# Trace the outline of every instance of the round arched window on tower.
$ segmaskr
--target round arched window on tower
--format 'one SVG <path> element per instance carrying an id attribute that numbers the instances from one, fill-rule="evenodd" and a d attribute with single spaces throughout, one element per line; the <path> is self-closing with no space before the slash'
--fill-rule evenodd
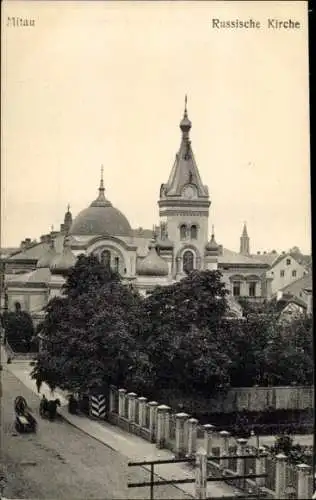
<path id="1" fill-rule="evenodd" d="M 192 251 L 188 250 L 186 250 L 183 255 L 183 271 L 188 274 L 189 273 L 194 270 L 194 255 Z"/>

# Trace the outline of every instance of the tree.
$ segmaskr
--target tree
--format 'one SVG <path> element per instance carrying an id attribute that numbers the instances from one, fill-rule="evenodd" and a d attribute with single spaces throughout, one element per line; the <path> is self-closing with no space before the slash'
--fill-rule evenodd
<path id="1" fill-rule="evenodd" d="M 25 353 L 30 351 L 32 340 L 34 333 L 34 328 L 32 319 L 29 313 L 25 311 L 22 311 L 20 302 L 15 302 L 15 311 L 6 313 L 4 317 L 4 323 L 6 339 L 13 350 L 17 352 Z"/>
<path id="2" fill-rule="evenodd" d="M 217 331 L 222 320 L 227 310 L 227 306 L 225 285 L 221 282 L 221 273 L 217 271 L 193 272 L 181 281 L 166 287 L 157 287 L 150 296 L 145 299 L 143 307 L 144 323 L 142 332 L 145 352 L 147 353 L 146 368 L 151 387 L 174 389 L 184 393 L 197 392 L 209 394 L 220 387 L 226 387 L 229 381 L 228 370 L 230 360 L 223 350 Z"/>
<path id="3" fill-rule="evenodd" d="M 40 332 L 45 339 L 46 347 L 37 359 L 31 376 L 40 382 L 45 381 L 53 389 L 57 387 L 75 392 L 107 392 L 110 384 L 120 385 L 131 379 L 136 369 L 136 350 L 138 346 L 136 336 L 140 322 L 137 317 L 140 312 L 141 299 L 139 295 L 121 283 L 119 276 L 109 270 L 103 270 L 94 257 L 81 257 L 77 262 L 68 278 L 64 288 L 65 296 L 51 300 L 46 309 L 46 316 Z"/>

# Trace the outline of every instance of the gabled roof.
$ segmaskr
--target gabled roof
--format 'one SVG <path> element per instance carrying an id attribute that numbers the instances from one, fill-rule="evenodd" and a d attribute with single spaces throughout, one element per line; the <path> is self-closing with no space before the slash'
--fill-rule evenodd
<path id="1" fill-rule="evenodd" d="M 306 303 L 301 299 L 292 295 L 286 294 L 281 299 L 277 301 L 277 310 L 280 312 L 284 310 L 289 304 L 294 304 L 304 309 L 308 308 L 307 307 Z"/>
<path id="2" fill-rule="evenodd" d="M 230 250 L 225 248 L 223 248 L 222 253 L 218 258 L 218 263 L 223 264 L 257 265 L 257 266 L 263 268 L 261 269 L 265 269 L 267 268 L 267 264 L 250 256 L 246 256 L 236 252 Z"/>
<path id="3" fill-rule="evenodd" d="M 289 294 L 296 297 L 300 298 L 300 293 L 304 292 L 305 289 L 312 289 L 313 284 L 312 283 L 312 273 L 309 273 L 304 276 L 303 277 L 296 280 L 291 283 L 280 289 L 283 293 L 284 294 Z"/>
<path id="4" fill-rule="evenodd" d="M 289 252 L 288 252 L 283 254 L 283 253 L 278 255 L 277 259 L 273 262 L 273 267 L 283 260 L 283 259 L 291 257 L 292 259 L 296 260 L 297 263 L 305 267 L 310 266 L 312 261 L 312 256 L 307 256 L 299 253 Z"/>

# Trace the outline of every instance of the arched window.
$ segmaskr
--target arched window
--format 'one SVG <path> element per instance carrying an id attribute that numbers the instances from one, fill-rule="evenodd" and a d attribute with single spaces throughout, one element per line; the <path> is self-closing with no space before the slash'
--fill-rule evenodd
<path id="1" fill-rule="evenodd" d="M 118 274 L 119 270 L 119 257 L 115 257 L 114 260 L 114 269 Z"/>
<path id="2" fill-rule="evenodd" d="M 197 227 L 196 225 L 192 225 L 190 231 L 191 240 L 192 239 L 197 239 Z"/>
<path id="3" fill-rule="evenodd" d="M 192 251 L 188 250 L 186 250 L 183 255 L 183 271 L 186 273 L 190 273 L 194 268 L 194 256 Z"/>
<path id="4" fill-rule="evenodd" d="M 184 224 L 183 223 L 180 227 L 180 239 L 182 240 L 186 239 L 187 233 L 187 226 Z"/>
<path id="5" fill-rule="evenodd" d="M 101 254 L 101 263 L 106 267 L 110 267 L 111 259 L 111 254 L 109 250 L 104 250 Z"/>

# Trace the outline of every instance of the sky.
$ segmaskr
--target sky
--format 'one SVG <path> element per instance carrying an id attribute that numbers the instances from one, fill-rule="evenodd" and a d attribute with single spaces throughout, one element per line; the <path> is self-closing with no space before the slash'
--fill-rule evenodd
<path id="1" fill-rule="evenodd" d="M 2 61 L 1 246 L 18 246 L 26 236 L 34 239 L 50 231 L 51 226 L 58 230 L 69 202 L 74 217 L 96 198 L 102 163 L 107 198 L 128 217 L 132 227 L 150 228 L 159 222 L 158 201 L 160 185 L 167 181 L 181 138 L 179 123 L 183 114 L 185 93 L 188 97 L 188 111 L 192 124 L 191 137 L 193 149 L 203 183 L 209 186 L 211 202 L 209 228 L 214 223 L 217 242 L 233 250 L 238 250 L 243 223 L 247 222 L 251 251 L 286 250 L 295 245 L 308 254 L 311 250 L 307 2 L 237 2 L 180 2 L 57 2 L 29 2 L 7 0 L 2 3 Z M 261 24 L 260 29 L 215 29 L 212 18 L 224 20 L 258 20 Z M 268 18 L 300 21 L 300 28 L 289 30 L 268 28 Z M 12 17 L 35 20 L 34 27 L 12 26 Z"/>

